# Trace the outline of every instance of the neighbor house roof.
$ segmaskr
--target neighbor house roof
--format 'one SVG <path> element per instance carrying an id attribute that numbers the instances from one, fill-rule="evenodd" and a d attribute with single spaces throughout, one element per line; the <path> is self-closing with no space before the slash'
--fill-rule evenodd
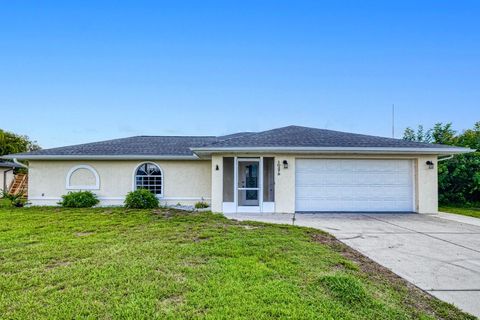
<path id="1" fill-rule="evenodd" d="M 297 126 L 290 126 L 261 132 L 244 132 L 221 136 L 138 136 L 70 146 L 55 148 L 4 156 L 4 158 L 31 159 L 195 159 L 199 156 L 207 156 L 213 153 L 237 151 L 242 152 L 254 152 L 265 151 L 310 153 L 308 152 L 390 153 L 449 154 L 468 152 L 473 151 L 469 149 L 442 145 L 408 141 L 396 139 Z"/>
<path id="2" fill-rule="evenodd" d="M 15 163 L 11 162 L 6 162 L 0 161 L 0 168 L 19 168 L 23 167 Z"/>

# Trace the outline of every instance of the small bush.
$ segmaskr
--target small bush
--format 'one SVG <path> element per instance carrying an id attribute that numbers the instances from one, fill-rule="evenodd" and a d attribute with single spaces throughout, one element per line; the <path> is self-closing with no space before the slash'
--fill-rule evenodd
<path id="1" fill-rule="evenodd" d="M 126 208 L 141 209 L 147 209 L 158 208 L 159 204 L 159 201 L 155 194 L 150 191 L 146 189 L 139 189 L 128 193 L 124 202 Z"/>
<path id="2" fill-rule="evenodd" d="M 58 203 L 63 207 L 76 208 L 85 208 L 92 207 L 98 204 L 99 202 L 96 195 L 89 191 L 80 191 L 76 192 L 70 192 L 66 195 L 62 195 L 62 201 Z"/>
<path id="3" fill-rule="evenodd" d="M 201 209 L 208 208 L 209 206 L 209 204 L 205 202 L 198 202 L 196 203 L 195 204 L 195 208 L 197 209 Z"/>
<path id="4" fill-rule="evenodd" d="M 22 207 L 26 204 L 26 200 L 24 196 L 24 192 L 21 192 L 15 195 L 9 194 L 9 193 L 2 190 L 1 192 L 2 198 L 2 202 L 0 206 L 5 206 Z"/>

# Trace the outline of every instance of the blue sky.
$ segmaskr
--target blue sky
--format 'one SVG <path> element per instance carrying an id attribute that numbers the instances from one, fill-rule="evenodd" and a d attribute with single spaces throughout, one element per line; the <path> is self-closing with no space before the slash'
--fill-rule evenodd
<path id="1" fill-rule="evenodd" d="M 391 104 L 396 104 L 396 135 L 400 137 L 405 127 L 423 124 L 428 127 L 437 122 L 452 122 L 457 130 L 469 128 L 480 116 L 480 1 L 280 1 L 167 1 L 2 1 L 0 5 L 0 128 L 28 135 L 45 147 L 50 147 L 137 135 L 217 135 L 240 131 L 256 131 L 292 124 L 385 136 L 391 136 Z"/>

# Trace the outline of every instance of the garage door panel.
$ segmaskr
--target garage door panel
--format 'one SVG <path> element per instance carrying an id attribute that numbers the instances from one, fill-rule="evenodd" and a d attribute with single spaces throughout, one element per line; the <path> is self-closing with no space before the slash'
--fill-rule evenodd
<path id="1" fill-rule="evenodd" d="M 339 201 L 335 200 L 328 200 L 320 201 L 317 199 L 310 199 L 306 200 L 303 200 L 296 210 L 300 212 L 386 212 L 390 211 L 395 212 L 411 212 L 410 201 L 397 201 L 393 200 L 375 201 L 347 200 L 348 201 L 342 200 L 341 206 L 339 206 Z M 312 208 L 323 208 L 321 209 L 312 210 Z"/>
<path id="2" fill-rule="evenodd" d="M 302 186 L 307 186 L 336 185 L 346 185 L 355 186 L 360 184 L 363 185 L 369 185 L 373 184 L 380 185 L 403 185 L 411 182 L 409 173 L 383 173 L 369 172 L 368 174 L 356 172 L 347 172 L 349 173 L 341 172 L 337 173 L 333 172 L 324 172 L 326 173 L 314 172 L 310 173 L 304 172 L 299 172 L 297 175 L 297 181 L 302 181 Z"/>
<path id="3" fill-rule="evenodd" d="M 374 195 L 372 195 L 372 191 L 362 192 L 355 194 L 344 194 L 336 193 L 329 191 L 325 192 L 320 196 L 305 195 L 301 196 L 301 195 L 297 197 L 298 200 L 309 199 L 328 200 L 345 201 L 349 200 L 376 201 L 384 201 L 388 200 L 403 201 L 410 201 L 410 196 L 406 194 L 397 195 L 392 193 L 390 194 L 385 194 L 381 197 L 377 197 Z"/>
<path id="4" fill-rule="evenodd" d="M 296 211 L 413 211 L 413 189 L 412 162 L 408 160 L 363 160 L 343 159 L 339 160 L 333 159 L 298 159 L 296 165 Z"/>
<path id="5" fill-rule="evenodd" d="M 347 196 L 350 194 L 355 195 L 368 194 L 372 194 L 373 197 L 378 198 L 388 194 L 392 194 L 400 197 L 404 195 L 410 197 L 410 190 L 403 185 L 395 184 L 388 185 L 364 184 L 351 185 L 349 184 L 341 184 L 341 182 L 336 182 L 335 184 L 325 185 L 311 185 L 299 187 L 296 190 L 296 194 L 297 198 L 308 195 L 312 197 L 321 197 L 330 194 L 338 194 L 342 196 Z"/>

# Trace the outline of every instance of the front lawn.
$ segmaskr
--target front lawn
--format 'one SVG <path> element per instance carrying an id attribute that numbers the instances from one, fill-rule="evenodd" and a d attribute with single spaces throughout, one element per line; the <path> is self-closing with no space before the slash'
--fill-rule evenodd
<path id="1" fill-rule="evenodd" d="M 476 207 L 459 207 L 445 206 L 441 206 L 440 208 L 439 206 L 439 211 L 444 212 L 457 214 L 474 217 L 476 218 L 480 218 L 480 208 Z"/>
<path id="2" fill-rule="evenodd" d="M 11 206 L 10 205 L 10 201 L 8 199 L 0 198 L 0 208 L 7 207 Z"/>
<path id="3" fill-rule="evenodd" d="M 195 318 L 218 319 L 276 319 L 280 318 L 305 319 L 474 319 L 451 306 L 438 300 L 411 285 L 320 231 L 306 228 L 231 221 L 222 216 L 209 213 L 188 213 L 165 209 L 149 210 L 128 210 L 119 208 L 79 209 L 39 208 L 13 209 L 1 208 L 0 213 L 0 317 L 21 319 L 126 318 L 190 319 Z"/>

